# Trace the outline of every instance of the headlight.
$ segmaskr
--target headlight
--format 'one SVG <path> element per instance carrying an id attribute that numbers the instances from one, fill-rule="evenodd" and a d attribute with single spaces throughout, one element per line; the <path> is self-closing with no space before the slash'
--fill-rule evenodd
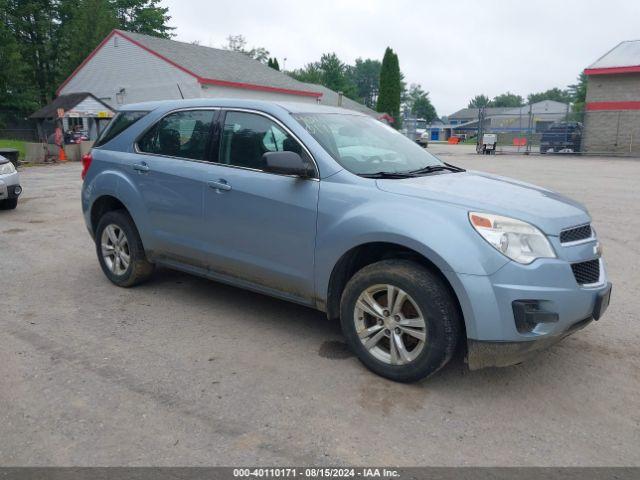
<path id="1" fill-rule="evenodd" d="M 0 164 L 0 175 L 9 174 L 16 172 L 16 170 L 13 164 L 14 163 L 9 162 L 4 164 Z"/>
<path id="2" fill-rule="evenodd" d="M 531 224 L 512 218 L 483 213 L 469 212 L 469 219 L 475 230 L 491 245 L 510 259 L 522 264 L 528 264 L 539 258 L 556 258 L 555 252 L 544 234 Z"/>

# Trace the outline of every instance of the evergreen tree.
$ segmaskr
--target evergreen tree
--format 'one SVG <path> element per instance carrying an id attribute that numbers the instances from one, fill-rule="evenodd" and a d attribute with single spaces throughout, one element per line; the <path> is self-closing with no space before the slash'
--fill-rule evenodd
<path id="1" fill-rule="evenodd" d="M 480 108 L 489 106 L 491 102 L 490 101 L 489 97 L 483 94 L 479 94 L 481 95 L 477 95 L 469 102 L 468 107 L 469 108 Z"/>
<path id="2" fill-rule="evenodd" d="M 277 58 L 273 57 L 268 59 L 267 65 L 275 70 L 279 71 L 280 69 L 279 64 Z"/>
<path id="3" fill-rule="evenodd" d="M 377 105 L 377 111 L 391 115 L 394 119 L 394 127 L 399 129 L 401 125 L 400 112 L 400 104 L 402 92 L 401 77 L 398 58 L 391 48 L 387 46 L 383 59 L 381 67 L 380 78 L 379 95 Z"/>

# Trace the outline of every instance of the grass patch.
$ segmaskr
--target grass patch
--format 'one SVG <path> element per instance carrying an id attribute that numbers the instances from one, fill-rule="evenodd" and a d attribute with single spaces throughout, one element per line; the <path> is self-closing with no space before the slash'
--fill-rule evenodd
<path id="1" fill-rule="evenodd" d="M 25 142 L 20 140 L 14 140 L 0 139 L 0 148 L 13 148 L 19 150 L 19 159 L 25 159 L 26 151 Z"/>

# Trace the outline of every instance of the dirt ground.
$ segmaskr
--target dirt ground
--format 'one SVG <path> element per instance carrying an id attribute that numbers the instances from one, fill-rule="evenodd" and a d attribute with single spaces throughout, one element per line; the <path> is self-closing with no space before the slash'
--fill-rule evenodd
<path id="1" fill-rule="evenodd" d="M 612 303 L 606 316 L 527 363 L 515 367 L 469 372 L 460 357 L 429 381 L 413 385 L 394 384 L 368 372 L 346 349 L 338 326 L 313 310 L 169 270 L 160 270 L 149 283 L 130 290 L 115 287 L 102 275 L 80 213 L 80 165 L 74 164 L 22 169 L 24 193 L 17 210 L 0 213 L 0 465 L 339 465 L 492 465 L 587 466 L 640 465 L 640 297 L 638 293 L 640 274 L 640 160 L 565 156 L 477 156 L 464 146 L 431 146 L 446 162 L 513 177 L 552 188 L 585 203 L 591 210 L 614 287 Z"/>

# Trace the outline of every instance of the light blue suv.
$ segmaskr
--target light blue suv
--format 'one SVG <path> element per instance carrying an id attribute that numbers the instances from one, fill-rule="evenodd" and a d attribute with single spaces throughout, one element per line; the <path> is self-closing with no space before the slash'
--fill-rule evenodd
<path id="1" fill-rule="evenodd" d="M 128 288 L 147 279 L 158 264 L 306 305 L 325 312 L 330 319 L 339 319 L 350 347 L 369 369 L 395 381 L 415 381 L 436 372 L 450 359 L 458 346 L 465 347 L 469 368 L 513 365 L 601 317 L 608 305 L 611 291 L 590 217 L 583 205 L 548 190 L 510 179 L 461 169 L 443 162 L 381 122 L 356 112 L 308 104 L 267 103 L 255 101 L 199 99 L 129 105 L 122 109 L 83 161 L 82 209 L 104 273 L 114 284 Z"/>

